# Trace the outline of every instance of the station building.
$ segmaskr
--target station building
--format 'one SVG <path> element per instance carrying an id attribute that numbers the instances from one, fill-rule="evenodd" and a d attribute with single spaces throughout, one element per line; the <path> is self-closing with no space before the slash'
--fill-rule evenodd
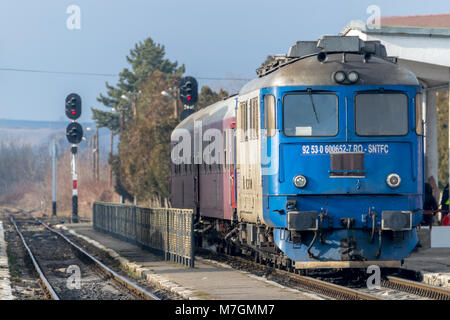
<path id="1" fill-rule="evenodd" d="M 438 175 L 438 133 L 436 95 L 440 92 L 449 90 L 450 86 L 450 14 L 440 14 L 436 15 L 422 15 L 381 17 L 379 25 L 368 25 L 360 20 L 351 21 L 340 34 L 346 36 L 358 36 L 363 40 L 379 40 L 386 48 L 388 56 L 398 57 L 398 63 L 415 73 L 423 88 L 423 109 L 425 133 L 425 169 L 426 179 L 433 187 L 435 197 L 439 202 Z M 441 185 L 445 185 L 448 181 L 441 181 Z M 450 133 L 448 145 L 450 146 Z M 450 148 L 445 151 L 450 152 Z"/>

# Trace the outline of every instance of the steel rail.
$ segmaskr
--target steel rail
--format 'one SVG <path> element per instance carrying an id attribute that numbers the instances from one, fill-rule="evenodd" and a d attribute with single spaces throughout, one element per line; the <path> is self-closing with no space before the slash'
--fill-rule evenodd
<path id="1" fill-rule="evenodd" d="M 386 300 L 380 297 L 356 290 L 331 283 L 311 277 L 301 275 L 287 271 L 273 268 L 269 270 L 274 274 L 285 277 L 295 286 L 333 299 L 344 300 Z M 239 257 L 227 255 L 222 255 L 226 258 L 245 265 L 250 268 L 255 269 L 255 268 L 260 269 L 268 270 L 268 267 L 247 259 Z"/>
<path id="2" fill-rule="evenodd" d="M 342 300 L 385 300 L 383 298 L 363 292 L 321 280 L 312 277 L 304 276 L 293 273 L 287 271 L 275 269 L 275 273 L 276 273 L 290 277 L 293 282 L 298 286 L 309 290 L 313 290 L 318 293 L 335 299 Z"/>
<path id="3" fill-rule="evenodd" d="M 74 243 L 68 238 L 66 236 L 50 227 L 46 224 L 38 219 L 34 217 L 32 217 L 50 231 L 57 235 L 63 239 L 69 244 L 73 247 L 77 249 L 81 254 L 91 260 L 94 264 L 100 268 L 100 270 L 109 276 L 117 282 L 131 291 L 140 297 L 145 300 L 160 300 L 160 298 L 145 289 L 130 281 L 124 277 L 120 275 L 108 267 L 100 261 L 88 253 L 83 249 Z"/>
<path id="4" fill-rule="evenodd" d="M 60 300 L 59 296 L 57 294 L 45 276 L 39 265 L 21 232 L 12 216 L 10 214 L 10 220 L 11 222 L 14 226 L 28 254 L 33 264 L 35 269 L 39 276 L 42 288 L 46 291 L 47 296 L 51 298 L 53 300 Z"/>
<path id="5" fill-rule="evenodd" d="M 410 293 L 419 296 L 432 299 L 439 300 L 450 300 L 450 289 L 439 287 L 418 282 L 392 276 L 387 276 L 387 280 L 382 280 L 381 283 L 382 286 L 390 289 L 398 290 Z"/>
<path id="6" fill-rule="evenodd" d="M 137 296 L 145 300 L 160 300 L 160 298 L 143 288 L 127 279 L 114 271 L 73 242 L 63 234 L 50 227 L 45 223 L 35 217 L 30 215 L 33 219 L 44 226 L 48 230 L 61 238 L 67 242 L 71 247 L 76 249 L 76 251 L 93 263 L 99 270 L 114 280 L 122 286 L 126 288 L 132 292 Z M 17 231 L 18 231 L 21 236 L 23 242 L 30 254 L 32 255 L 31 251 L 24 241 L 25 240 L 18 229 L 17 225 L 13 222 Z M 40 275 L 44 277 L 46 283 L 51 287 L 44 275 L 42 271 L 40 271 Z M 33 256 L 32 260 L 37 266 L 37 261 L 36 261 Z M 13 221 L 12 215 L 10 218 Z M 52 290 L 54 294 L 54 290 L 52 289 Z"/>

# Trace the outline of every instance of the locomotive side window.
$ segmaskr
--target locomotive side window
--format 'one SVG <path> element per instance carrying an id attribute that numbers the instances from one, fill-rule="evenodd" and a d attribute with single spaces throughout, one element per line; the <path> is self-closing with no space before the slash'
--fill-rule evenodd
<path id="1" fill-rule="evenodd" d="M 401 93 L 380 93 L 360 93 L 355 96 L 355 129 L 357 134 L 361 136 L 400 136 L 408 134 L 408 100 L 406 95 Z"/>
<path id="2" fill-rule="evenodd" d="M 267 95 L 265 96 L 264 97 L 264 116 L 265 114 L 264 123 L 264 127 L 267 131 L 267 137 L 273 137 L 275 134 L 275 122 L 276 124 L 275 117 L 275 97 L 272 95 Z"/>
<path id="3" fill-rule="evenodd" d="M 247 136 L 247 140 L 251 140 L 253 137 L 252 138 L 253 122 L 253 107 L 251 101 L 250 102 L 247 107 L 247 117 L 248 121 L 246 135 Z"/>
<path id="4" fill-rule="evenodd" d="M 423 129 L 422 116 L 423 118 L 422 111 L 422 95 L 421 93 L 417 93 L 415 99 L 415 105 L 416 115 L 415 113 L 416 121 L 416 131 L 417 135 L 423 135 Z"/>
<path id="5" fill-rule="evenodd" d="M 239 121 L 241 132 L 241 141 L 245 141 L 248 140 L 247 135 L 248 126 L 247 111 L 247 102 L 241 102 L 239 106 L 240 110 L 240 117 Z"/>
<path id="6" fill-rule="evenodd" d="M 258 98 L 256 97 L 250 100 L 251 117 L 251 121 L 250 132 L 251 139 L 257 139 L 258 137 Z"/>
<path id="7" fill-rule="evenodd" d="M 287 94 L 283 100 L 283 129 L 286 136 L 335 136 L 338 132 L 338 98 L 335 94 L 321 93 L 310 93 L 297 93 Z"/>

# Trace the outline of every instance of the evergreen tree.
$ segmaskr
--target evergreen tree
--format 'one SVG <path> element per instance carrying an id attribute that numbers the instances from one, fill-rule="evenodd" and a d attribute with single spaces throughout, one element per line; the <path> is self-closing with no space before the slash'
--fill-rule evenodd
<path id="1" fill-rule="evenodd" d="M 214 92 L 211 88 L 207 86 L 202 86 L 201 90 L 199 95 L 197 104 L 195 106 L 195 110 L 199 110 L 225 98 L 229 96 L 228 92 L 222 89 L 221 88 L 219 92 Z"/>
<path id="2" fill-rule="evenodd" d="M 171 147 L 170 141 L 171 133 L 178 124 L 180 119 L 174 117 L 175 104 L 173 99 L 161 95 L 161 91 L 177 87 L 184 70 L 184 66 L 178 67 L 177 63 L 164 58 L 165 51 L 163 46 L 155 44 L 150 38 L 136 45 L 127 58 L 127 62 L 131 65 L 131 71 L 125 68 L 120 74 L 120 78 L 116 87 L 106 84 L 107 90 L 107 96 L 100 94 L 97 100 L 107 107 L 115 108 L 116 112 L 111 112 L 93 109 L 93 115 L 98 127 L 106 127 L 121 135 L 118 154 L 109 159 L 116 177 L 116 191 L 131 201 L 135 195 L 140 203 L 155 200 L 161 201 L 169 196 L 169 187 L 171 163 L 170 157 Z M 215 92 L 205 85 L 201 90 L 196 108 L 198 110 L 214 103 L 228 96 L 226 91 Z M 136 117 L 129 103 L 121 99 L 122 94 L 130 97 L 132 92 L 140 92 L 135 101 Z M 122 111 L 124 126 L 121 131 L 121 120 L 118 114 L 119 106 Z M 182 103 L 177 103 L 177 114 L 181 115 Z"/>
<path id="3" fill-rule="evenodd" d="M 150 38 L 136 44 L 134 49 L 130 49 L 130 55 L 126 57 L 127 61 L 131 66 L 131 70 L 125 68 L 119 75 L 119 81 L 116 87 L 112 86 L 106 81 L 107 95 L 100 94 L 97 100 L 108 108 L 114 108 L 118 111 L 118 107 L 128 107 L 124 114 L 125 122 L 131 117 L 132 113 L 129 103 L 120 98 L 123 95 L 129 96 L 132 92 L 138 92 L 140 87 L 151 72 L 158 70 L 164 73 L 169 74 L 179 75 L 183 74 L 185 69 L 184 65 L 178 67 L 178 62 L 172 62 L 165 58 L 165 46 L 157 44 Z M 107 127 L 116 133 L 120 130 L 119 116 L 117 112 L 113 113 L 97 109 L 92 109 L 94 122 L 95 121 L 98 127 Z"/>
<path id="4" fill-rule="evenodd" d="M 130 193 L 137 196 L 140 201 L 145 200 L 161 199 L 168 196 L 168 184 L 170 173 L 170 139 L 171 133 L 180 120 L 173 117 L 174 111 L 174 105 L 173 100 L 161 95 L 161 91 L 175 87 L 179 82 L 179 77 L 175 75 L 168 75 L 158 71 L 153 71 L 140 87 L 141 93 L 137 106 L 137 117 L 122 136 L 119 154 L 121 183 Z"/>
<path id="5" fill-rule="evenodd" d="M 119 133 L 121 128 L 121 123 L 128 123 L 132 117 L 133 113 L 130 103 L 121 98 L 124 95 L 130 97 L 130 95 L 139 91 L 143 83 L 148 79 L 148 75 L 155 71 L 159 71 L 165 74 L 179 76 L 184 73 L 184 65 L 179 67 L 177 62 L 173 62 L 165 58 L 165 47 L 154 42 L 150 37 L 142 42 L 137 43 L 134 48 L 130 50 L 130 54 L 126 58 L 132 70 L 125 68 L 119 75 L 119 81 L 117 86 L 112 86 L 106 81 L 107 95 L 100 94 L 97 100 L 108 108 L 114 108 L 115 112 L 106 111 L 92 108 L 93 118 L 99 128 L 104 127 L 109 128 L 115 134 Z M 123 187 L 120 160 L 114 157 L 108 160 L 113 169 L 116 179 L 115 190 L 120 194 L 129 197 L 129 192 Z M 120 140 L 119 149 L 124 145 Z M 121 114 L 116 112 L 120 110 Z M 123 119 L 120 119 L 122 115 Z"/>

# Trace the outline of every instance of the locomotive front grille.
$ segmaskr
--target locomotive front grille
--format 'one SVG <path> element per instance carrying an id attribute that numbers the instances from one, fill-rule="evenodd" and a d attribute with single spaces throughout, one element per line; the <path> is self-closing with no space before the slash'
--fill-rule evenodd
<path id="1" fill-rule="evenodd" d="M 330 177 L 365 177 L 364 162 L 364 153 L 358 152 L 359 153 L 354 152 L 354 153 L 347 152 L 345 153 L 330 153 L 331 168 L 330 173 Z"/>

